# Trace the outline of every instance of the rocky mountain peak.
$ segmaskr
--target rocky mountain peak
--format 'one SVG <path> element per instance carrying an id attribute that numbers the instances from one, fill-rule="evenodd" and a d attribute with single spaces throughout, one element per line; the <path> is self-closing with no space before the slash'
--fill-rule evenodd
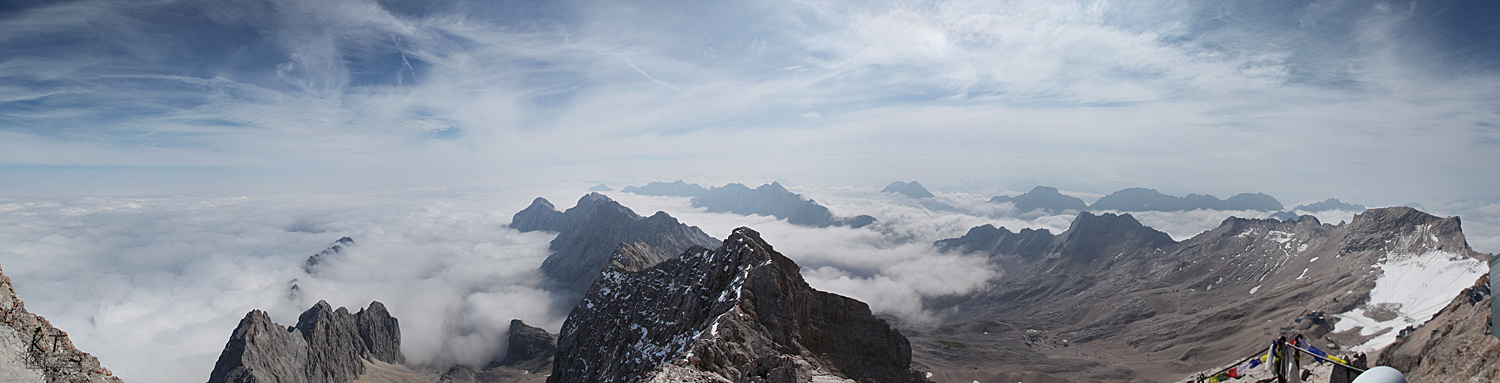
<path id="1" fill-rule="evenodd" d="M 557 211 L 549 201 L 541 197 L 537 197 L 528 207 L 515 214 L 509 226 L 523 232 L 538 231 L 559 231 L 566 223 L 562 212 Z"/>
<path id="2" fill-rule="evenodd" d="M 386 310 L 382 303 L 376 302 L 354 314 L 342 307 L 335 309 L 325 301 L 320 301 L 300 315 L 296 326 L 286 327 L 274 323 L 264 311 L 254 310 L 248 313 L 235 330 L 210 375 L 209 383 L 228 382 L 348 383 L 353 381 L 365 372 L 366 359 L 396 364 L 404 363 L 405 359 L 400 350 L 399 323 Z"/>
<path id="3" fill-rule="evenodd" d="M 1410 207 L 1399 207 L 1373 208 L 1356 215 L 1349 223 L 1349 229 L 1358 239 L 1346 244 L 1344 252 L 1356 252 L 1376 247 L 1383 247 L 1399 252 L 1422 253 L 1428 250 L 1442 250 L 1467 255 L 1477 254 L 1470 249 L 1462 232 L 1459 216 L 1440 218 Z M 1394 242 L 1394 247 L 1387 242 Z"/>
<path id="4" fill-rule="evenodd" d="M 1082 263 L 1087 263 L 1099 257 L 1123 252 L 1140 251 L 1152 251 L 1158 249 L 1167 248 L 1176 243 L 1168 234 L 1140 224 L 1131 214 L 1121 214 L 1105 213 L 1097 215 L 1087 212 L 1081 212 L 1075 219 L 1069 229 L 1059 236 L 1060 246 L 1059 251 L 1068 257 Z"/>
<path id="5" fill-rule="evenodd" d="M 582 302 L 570 314 L 561 331 L 551 382 L 726 381 L 764 381 L 767 376 L 827 376 L 863 382 L 904 382 L 921 380 L 910 368 L 910 346 L 901 333 L 870 313 L 867 305 L 856 300 L 811 289 L 802 278 L 797 264 L 779 254 L 753 230 L 739 227 L 716 249 L 697 248 L 642 270 L 608 269 L 596 280 Z"/>
<path id="6" fill-rule="evenodd" d="M 579 204 L 560 213 L 550 209 L 550 203 L 546 210 L 536 210 L 538 203 L 516 214 L 511 226 L 523 231 L 548 230 L 560 233 L 548 246 L 552 253 L 542 264 L 541 271 L 566 290 L 581 295 L 593 280 L 610 262 L 611 257 L 621 243 L 640 243 L 660 254 L 676 254 L 692 246 L 711 246 L 719 242 L 698 228 L 685 225 L 664 212 L 658 212 L 649 218 L 642 217 L 623 205 L 599 193 L 591 193 L 579 199 Z"/>

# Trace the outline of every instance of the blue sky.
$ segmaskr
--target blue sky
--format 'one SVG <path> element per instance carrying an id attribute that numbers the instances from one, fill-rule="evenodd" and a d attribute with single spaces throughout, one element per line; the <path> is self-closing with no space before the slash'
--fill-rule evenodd
<path id="1" fill-rule="evenodd" d="M 1331 1 L 1295 2 L 1135 1 L 817 2 L 429 1 L 11 1 L 0 6 L 0 168 L 0 193 L 159 192 L 586 181 L 622 184 L 654 179 L 729 177 L 876 186 L 913 178 L 930 186 L 980 192 L 1045 184 L 1094 194 L 1131 186 L 1155 187 L 1174 194 L 1264 191 L 1290 201 L 1338 197 L 1372 205 L 1453 200 L 1494 200 L 1500 177 L 1500 24 L 1491 20 L 1498 6 L 1486 1 Z"/>

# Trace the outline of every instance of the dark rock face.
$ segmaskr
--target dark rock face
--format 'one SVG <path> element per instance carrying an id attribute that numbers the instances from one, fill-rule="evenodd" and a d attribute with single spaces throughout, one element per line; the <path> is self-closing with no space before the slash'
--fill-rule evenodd
<path id="1" fill-rule="evenodd" d="M 696 227 L 683 224 L 664 212 L 658 212 L 650 217 L 641 217 L 629 209 L 601 194 L 592 193 L 581 198 L 576 206 L 564 212 L 556 212 L 545 199 L 539 198 L 513 218 L 512 227 L 525 231 L 543 230 L 560 232 L 549 246 L 553 253 L 543 263 L 541 271 L 566 289 L 580 294 L 586 291 L 593 280 L 609 261 L 612 253 L 623 243 L 641 242 L 660 254 L 676 254 L 692 246 L 712 245 L 718 241 Z"/>
<path id="2" fill-rule="evenodd" d="M 910 367 L 910 345 L 901 333 L 871 314 L 866 304 L 849 298 L 811 289 L 801 277 L 798 265 L 776 252 L 752 230 L 740 227 L 715 250 L 694 247 L 678 257 L 635 272 L 611 265 L 592 286 L 584 300 L 570 314 L 560 334 L 556 359 L 550 382 L 749 381 L 829 375 L 862 382 L 910 382 L 923 380 Z"/>
<path id="3" fill-rule="evenodd" d="M 1190 194 L 1183 197 L 1176 197 L 1162 194 L 1153 189 L 1139 188 L 1127 188 L 1110 194 L 1100 199 L 1088 208 L 1092 210 L 1141 211 L 1178 211 L 1202 209 L 1275 211 L 1283 209 L 1282 204 L 1273 197 L 1260 193 L 1244 193 L 1222 200 L 1210 195 Z"/>
<path id="4" fill-rule="evenodd" d="M 1028 192 L 1014 197 L 1004 196 L 993 197 L 989 202 L 996 203 L 1010 202 L 1014 204 L 1018 213 L 1027 213 L 1038 209 L 1042 209 L 1050 213 L 1057 213 L 1070 210 L 1077 211 L 1083 211 L 1088 209 L 1088 205 L 1081 199 L 1061 194 L 1059 190 L 1051 187 L 1037 186 Z"/>
<path id="5" fill-rule="evenodd" d="M 682 179 L 671 183 L 657 182 L 651 182 L 644 186 L 640 187 L 628 186 L 621 189 L 622 192 L 654 196 L 666 196 L 695 197 L 703 195 L 708 190 L 698 185 L 685 183 Z"/>
<path id="6" fill-rule="evenodd" d="M 369 308 L 352 315 L 343 306 L 334 311 L 327 302 L 321 301 L 300 315 L 297 325 L 289 328 L 273 323 L 265 312 L 258 310 L 249 312 L 235 330 L 211 373 L 209 382 L 282 382 L 345 383 L 353 381 L 365 372 L 365 359 L 397 364 L 405 363 L 405 359 L 400 350 L 399 324 L 379 302 L 372 302 Z"/>
<path id="7" fill-rule="evenodd" d="M 42 383 L 118 383 L 122 381 L 98 363 L 97 358 L 74 347 L 66 333 L 54 327 L 44 318 L 27 311 L 23 302 L 16 294 L 9 278 L 0 269 L 0 356 L 6 356 L 5 360 L 0 360 L 0 380 L 9 382 Z"/>
<path id="8" fill-rule="evenodd" d="M 1308 212 L 1316 212 L 1332 210 L 1353 211 L 1362 211 L 1366 209 L 1364 206 L 1356 204 L 1349 204 L 1334 198 L 1330 198 L 1324 201 L 1298 206 L 1293 209 Z"/>
<path id="9" fill-rule="evenodd" d="M 348 247 L 353 246 L 355 242 L 351 238 L 346 236 L 339 239 L 330 247 L 318 253 L 308 257 L 303 267 L 304 271 L 309 274 L 313 274 L 316 270 L 317 266 L 326 261 L 332 257 L 342 253 Z"/>
<path id="10" fill-rule="evenodd" d="M 880 191 L 883 193 L 898 193 L 909 197 L 918 199 L 925 198 L 931 198 L 935 196 L 916 181 L 906 182 L 897 181 L 890 184 Z"/>
<path id="11" fill-rule="evenodd" d="M 516 319 L 511 321 L 509 332 L 507 354 L 505 358 L 494 363 L 495 366 L 511 366 L 533 373 L 550 369 L 552 361 L 557 349 L 557 340 L 555 336 L 540 328 L 529 326 L 520 320 Z"/>

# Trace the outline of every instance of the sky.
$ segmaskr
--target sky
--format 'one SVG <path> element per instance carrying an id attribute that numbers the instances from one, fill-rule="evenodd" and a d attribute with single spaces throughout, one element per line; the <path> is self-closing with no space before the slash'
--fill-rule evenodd
<path id="1" fill-rule="evenodd" d="M 518 1 L 7 1 L 0 10 L 0 178 L 0 193 L 82 195 L 547 183 L 577 180 L 620 183 L 726 175 L 844 185 L 876 185 L 913 178 L 935 188 L 982 193 L 1044 184 L 1087 194 L 1137 186 L 1157 188 L 1171 194 L 1261 192 L 1296 201 L 1336 197 L 1370 205 L 1496 200 L 1500 152 L 1500 27 L 1489 18 L 1500 6 L 1484 1 L 1383 1 L 1247 2 L 1215 1 L 738 2 Z"/>
<path id="2" fill-rule="evenodd" d="M 354 309 L 380 299 L 401 321 L 407 358 L 429 365 L 476 364 L 504 351 L 504 331 L 512 317 L 556 331 L 564 318 L 535 280 L 551 234 L 518 232 L 503 226 L 538 195 L 565 209 L 595 183 L 622 186 L 683 179 L 706 186 L 777 181 L 845 216 L 870 213 L 881 221 L 867 229 L 795 227 L 768 217 L 706 213 L 682 198 L 609 194 L 644 216 L 661 209 L 717 237 L 749 225 L 800 265 L 813 286 L 868 301 L 876 312 L 916 327 L 943 315 L 924 310 L 921 299 L 970 291 L 1004 274 L 971 255 L 936 253 L 929 244 L 982 224 L 1063 231 L 1074 216 L 1016 214 L 986 200 L 1047 185 L 1090 201 L 1124 187 L 1150 187 L 1171 195 L 1267 192 L 1289 207 L 1333 197 L 1373 207 L 1417 202 L 1434 215 L 1460 215 L 1469 241 L 1478 251 L 1500 252 L 1500 247 L 1500 74 L 1500 6 L 1486 1 L 994 1 L 954 2 L 800 1 L 631 2 L 627 1 L 19 1 L 0 2 L 0 263 L 31 311 L 42 314 L 127 381 L 202 382 L 237 321 L 250 309 L 263 309 L 285 325 L 318 300 Z M 1132 215 L 1181 241 L 1229 217 L 1264 217 L 1271 212 L 1199 211 Z M 922 182 L 955 211 L 936 211 L 877 190 L 893 180 Z M 301 262 L 345 235 L 359 243 L 317 276 L 304 273 Z M 1345 221 L 1358 212 L 1322 212 L 1324 223 Z"/>

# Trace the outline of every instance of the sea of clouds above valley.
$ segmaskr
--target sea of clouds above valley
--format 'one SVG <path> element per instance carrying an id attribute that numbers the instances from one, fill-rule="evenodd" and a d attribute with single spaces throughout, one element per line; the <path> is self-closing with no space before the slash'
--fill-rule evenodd
<path id="1" fill-rule="evenodd" d="M 0 263 L 29 308 L 69 333 L 76 344 L 128 381 L 197 382 L 206 378 L 235 325 L 250 309 L 264 309 L 281 324 L 294 324 L 299 313 L 319 300 L 354 310 L 380 300 L 401 320 L 404 350 L 411 362 L 429 364 L 482 364 L 502 351 L 509 319 L 519 318 L 556 332 L 566 315 L 540 287 L 538 269 L 554 236 L 548 233 L 521 233 L 505 227 L 513 214 L 541 195 L 565 210 L 584 194 L 587 186 L 554 189 L 411 189 L 358 192 L 93 198 L 61 197 L 0 198 Z M 841 216 L 871 214 L 880 222 L 862 229 L 800 227 L 770 217 L 709 213 L 680 197 L 650 197 L 618 192 L 605 193 L 643 216 L 661 210 L 720 239 L 739 226 L 753 227 L 779 251 L 799 263 L 812 286 L 867 301 L 877 313 L 897 317 L 905 327 L 932 324 L 942 316 L 923 308 L 923 299 L 973 291 L 1005 274 L 978 255 L 937 253 L 931 242 L 962 235 L 972 227 L 988 223 L 1010 229 L 1035 228 L 1059 233 L 1068 227 L 1074 215 L 1016 214 L 978 194 L 942 193 L 927 203 L 866 188 L 791 186 L 792 191 L 808 195 Z M 1181 240 L 1214 227 L 1227 216 L 1264 217 L 1264 212 L 1193 211 L 1132 213 L 1136 218 Z M 1463 209 L 1467 236 L 1479 251 L 1495 251 L 1500 208 L 1493 204 L 1454 205 L 1444 209 Z M 314 276 L 303 272 L 303 261 L 347 235 L 357 244 L 325 261 Z M 1328 212 L 1318 216 L 1325 224 L 1351 219 L 1353 212 Z"/>

